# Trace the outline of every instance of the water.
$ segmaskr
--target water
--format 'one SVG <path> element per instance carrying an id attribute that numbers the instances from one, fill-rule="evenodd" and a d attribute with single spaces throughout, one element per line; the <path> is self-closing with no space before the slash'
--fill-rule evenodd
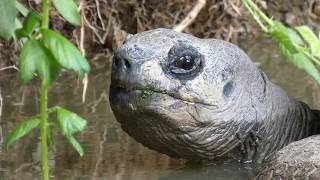
<path id="1" fill-rule="evenodd" d="M 78 113 L 88 120 L 88 125 L 84 133 L 76 136 L 85 149 L 85 156 L 81 159 L 62 136 L 56 133 L 56 152 L 49 154 L 50 171 L 53 179 L 58 180 L 136 180 L 172 180 L 242 179 L 249 179 L 254 173 L 250 165 L 245 165 L 234 162 L 227 162 L 220 164 L 203 165 L 190 164 L 182 160 L 174 159 L 146 148 L 136 142 L 124 133 L 114 118 L 108 102 L 108 91 L 110 75 L 110 66 L 95 69 L 91 72 L 86 104 L 81 104 L 82 87 L 80 81 L 75 80 L 75 76 L 66 75 L 60 78 L 54 87 L 50 89 L 49 104 L 60 105 Z M 243 43 L 242 47 L 246 49 L 250 56 L 267 74 L 272 81 L 280 85 L 292 96 L 311 105 L 312 107 L 320 109 L 319 98 L 320 88 L 312 79 L 283 61 L 275 45 L 262 38 Z M 22 120 L 39 112 L 37 108 L 38 102 L 37 87 L 32 85 L 22 87 L 15 73 L 9 74 L 0 70 L 0 89 L 4 104 L 2 116 L 0 118 L 0 143 L 4 136 Z M 39 164 L 40 152 L 38 133 L 32 133 L 16 143 L 8 150 L 0 147 L 0 179 L 7 180 L 20 179 L 31 180 L 40 178 L 40 168 Z"/>

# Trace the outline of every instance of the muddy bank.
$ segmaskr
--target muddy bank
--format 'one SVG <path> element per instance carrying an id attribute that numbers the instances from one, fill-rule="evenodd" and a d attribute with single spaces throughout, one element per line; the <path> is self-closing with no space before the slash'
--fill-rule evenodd
<path id="1" fill-rule="evenodd" d="M 127 33 L 132 34 L 150 29 L 161 27 L 172 28 L 180 22 L 185 17 L 195 4 L 196 0 L 129 0 L 125 1 L 109 0 L 90 0 L 84 1 L 85 15 L 84 21 L 86 25 L 85 32 L 84 43 L 88 58 L 91 59 L 94 66 L 101 66 L 100 57 L 105 55 L 111 56 L 113 52 L 122 42 Z M 224 39 L 236 43 L 240 41 L 244 38 L 251 38 L 261 32 L 248 14 L 244 9 L 240 0 L 212 0 L 207 2 L 205 6 L 191 25 L 183 31 L 190 33 L 200 37 Z M 272 16 L 288 25 L 299 25 L 306 24 L 312 26 L 318 32 L 320 20 L 320 1 L 316 0 L 300 1 L 302 0 L 259 0 L 255 2 L 270 16 Z M 53 11 L 51 14 L 51 27 L 61 32 L 77 44 L 79 44 L 80 38 L 80 30 L 67 23 Z M 16 64 L 19 46 L 14 46 L 13 42 L 6 42 L 0 41 L 0 68 Z M 29 0 L 24 0 L 23 3 L 31 9 L 39 9 L 39 5 L 35 1 Z M 108 59 L 104 57 L 104 62 Z"/>

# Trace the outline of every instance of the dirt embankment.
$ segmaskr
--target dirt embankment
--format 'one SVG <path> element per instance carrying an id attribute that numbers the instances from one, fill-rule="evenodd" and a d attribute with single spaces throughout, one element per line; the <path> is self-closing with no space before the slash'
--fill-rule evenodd
<path id="1" fill-rule="evenodd" d="M 172 28 L 180 22 L 194 6 L 197 0 L 128 0 L 124 1 L 116 0 L 87 0 L 83 1 L 84 5 L 85 18 L 84 16 L 85 28 L 84 44 L 87 55 L 93 65 L 98 66 L 105 63 L 100 61 L 101 55 L 109 57 L 112 53 L 121 43 L 128 32 L 132 34 L 150 29 L 161 27 Z M 249 38 L 260 32 L 255 23 L 242 6 L 240 0 L 207 0 L 205 5 L 196 18 L 184 31 L 200 37 L 224 39 L 236 43 L 242 38 Z M 306 24 L 311 26 L 317 31 L 319 31 L 320 17 L 320 0 L 309 0 L 305 1 L 297 0 L 258 0 L 257 3 L 268 15 L 280 20 L 290 26 Z M 80 41 L 80 28 L 76 28 L 67 23 L 53 11 L 51 14 L 51 27 L 61 32 L 78 45 Z M 16 64 L 19 47 L 10 42 L 0 41 L 0 68 Z M 24 4 L 31 9 L 39 9 L 39 5 L 32 0 L 24 0 Z"/>

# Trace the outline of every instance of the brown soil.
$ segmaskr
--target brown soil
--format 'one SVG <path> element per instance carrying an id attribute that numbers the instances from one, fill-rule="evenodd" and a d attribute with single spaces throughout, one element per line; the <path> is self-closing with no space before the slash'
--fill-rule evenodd
<path id="1" fill-rule="evenodd" d="M 150 29 L 161 27 L 172 28 L 182 20 L 192 8 L 196 2 L 195 0 L 129 0 L 125 1 L 117 0 L 84 0 L 85 14 L 85 28 L 84 47 L 88 57 L 94 66 L 99 66 L 105 64 L 105 61 L 109 60 L 112 53 L 122 42 L 125 37 L 128 33 L 132 34 Z M 207 0 L 207 3 L 192 24 L 183 31 L 191 33 L 198 37 L 222 39 L 236 43 L 242 38 L 249 38 L 257 34 L 259 30 L 255 23 L 244 9 L 240 0 Z M 320 12 L 320 0 L 314 0 L 302 1 L 300 0 L 259 0 L 255 2 L 270 16 L 282 21 L 289 26 L 307 24 L 319 32 Z M 54 11 L 51 12 L 51 27 L 61 32 L 74 42 L 79 45 L 80 39 L 80 28 L 76 28 L 66 22 Z M 10 42 L 0 41 L 0 68 L 16 64 L 19 47 Z M 23 3 L 31 9 L 39 9 L 39 6 L 32 0 L 24 0 Z"/>

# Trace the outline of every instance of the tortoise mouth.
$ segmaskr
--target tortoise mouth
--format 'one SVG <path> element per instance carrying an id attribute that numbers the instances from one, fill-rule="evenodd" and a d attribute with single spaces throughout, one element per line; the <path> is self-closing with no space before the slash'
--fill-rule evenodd
<path id="1" fill-rule="evenodd" d="M 184 99 L 174 94 L 163 91 L 151 89 L 131 88 L 129 89 L 122 86 L 110 86 L 110 96 L 109 98 L 111 107 L 116 114 L 119 113 L 133 114 L 138 113 L 140 117 L 143 113 L 148 114 L 152 116 L 156 114 L 163 119 L 166 119 L 167 123 L 173 128 L 185 132 L 190 132 L 194 131 L 194 127 L 202 127 L 207 125 L 207 124 L 199 120 L 191 115 L 191 111 L 196 108 L 203 106 L 203 104 L 201 103 Z"/>
<path id="2" fill-rule="evenodd" d="M 124 85 L 120 83 L 111 83 L 110 90 L 110 97 L 117 96 L 120 94 L 123 96 L 126 96 L 127 101 L 130 101 L 130 96 L 134 99 L 140 98 L 141 100 L 145 100 L 145 101 L 149 98 L 155 95 L 160 96 L 168 96 L 189 105 L 200 104 L 198 105 L 213 106 L 217 106 L 215 105 L 206 103 L 200 100 L 196 99 L 188 98 L 181 95 L 179 93 L 154 87 L 150 87 L 130 86 Z"/>
<path id="3" fill-rule="evenodd" d="M 123 86 L 111 86 L 110 89 L 110 96 L 116 95 L 119 94 L 130 96 L 135 96 L 135 98 L 138 98 L 140 94 L 140 98 L 142 99 L 146 99 L 145 100 L 154 95 L 160 95 L 169 96 L 177 100 L 179 100 L 187 104 L 192 104 L 199 103 L 192 100 L 180 97 L 180 96 L 165 90 L 158 89 L 152 88 L 148 88 L 132 87 L 128 88 Z"/>

